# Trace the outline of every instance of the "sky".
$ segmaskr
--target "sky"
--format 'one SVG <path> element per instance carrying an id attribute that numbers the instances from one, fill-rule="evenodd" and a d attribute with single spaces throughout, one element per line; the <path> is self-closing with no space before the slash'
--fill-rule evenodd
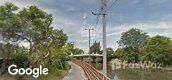
<path id="1" fill-rule="evenodd" d="M 172 38 L 172 0 L 118 0 L 109 10 L 109 8 L 115 0 L 108 0 L 107 6 L 108 10 L 107 21 L 107 47 L 112 47 L 114 50 L 118 48 L 118 43 L 116 42 L 120 40 L 121 33 L 126 31 L 132 28 L 137 28 L 142 30 L 147 33 L 151 36 L 160 35 L 166 36 Z M 99 13 L 101 5 L 101 0 L 0 0 L 0 5 L 4 5 L 6 3 L 4 2 L 9 2 L 13 3 L 22 9 L 24 7 L 28 7 L 32 5 L 36 5 L 37 6 L 48 13 L 53 15 L 54 20 L 51 26 L 52 26 L 56 29 L 63 29 L 66 34 L 67 34 L 69 38 L 68 42 L 71 42 L 75 44 L 75 46 L 80 48 L 84 50 L 84 51 L 88 51 L 88 32 L 85 28 L 91 28 L 95 29 L 91 31 L 91 44 L 96 41 L 100 41 L 100 42 L 102 46 L 102 33 L 101 16 L 96 16 L 92 14 L 92 12 L 97 13 Z M 28 44 L 23 44 L 26 45 Z"/>

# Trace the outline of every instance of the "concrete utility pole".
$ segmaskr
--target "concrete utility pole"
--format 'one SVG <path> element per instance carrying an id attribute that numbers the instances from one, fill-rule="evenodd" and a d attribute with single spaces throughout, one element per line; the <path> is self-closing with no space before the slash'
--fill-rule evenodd
<path id="1" fill-rule="evenodd" d="M 87 28 L 89 29 L 84 29 L 87 30 L 88 30 L 89 34 L 89 64 L 91 64 L 91 58 L 90 53 L 91 55 L 90 50 L 90 44 L 91 40 L 90 31 L 95 29 Z"/>
<path id="2" fill-rule="evenodd" d="M 100 13 L 96 13 L 92 12 L 93 15 L 101 15 L 102 17 L 102 25 L 103 29 L 102 30 L 103 34 L 102 39 L 103 37 L 103 72 L 106 77 L 107 75 L 107 56 L 106 43 L 106 23 L 107 9 L 107 0 L 101 0 L 101 12 Z M 116 2 L 118 0 L 114 1 Z"/>
<path id="3" fill-rule="evenodd" d="M 101 10 L 102 19 L 103 33 L 103 37 L 102 35 L 103 39 L 103 72 L 106 77 L 107 75 L 107 57 L 106 44 L 106 18 L 107 12 L 106 14 L 107 10 L 106 12 L 107 8 L 107 0 L 101 0 L 102 5 Z"/>

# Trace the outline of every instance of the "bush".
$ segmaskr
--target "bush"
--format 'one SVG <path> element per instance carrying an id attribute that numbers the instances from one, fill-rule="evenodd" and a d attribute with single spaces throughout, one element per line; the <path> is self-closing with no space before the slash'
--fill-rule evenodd
<path id="1" fill-rule="evenodd" d="M 26 66 L 28 62 L 28 56 L 27 58 L 28 51 L 26 49 L 22 48 L 18 48 L 16 51 L 14 58 L 14 62 L 17 66 L 18 64 L 18 67 L 26 67 Z"/>

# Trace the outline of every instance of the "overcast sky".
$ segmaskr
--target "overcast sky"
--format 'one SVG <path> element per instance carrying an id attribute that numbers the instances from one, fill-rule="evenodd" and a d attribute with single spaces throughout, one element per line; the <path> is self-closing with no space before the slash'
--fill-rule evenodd
<path id="1" fill-rule="evenodd" d="M 129 30 L 131 28 L 137 28 L 141 29 L 146 32 L 151 36 L 160 35 L 168 36 L 168 37 L 172 38 L 172 0 L 119 0 L 108 10 L 107 31 L 107 46 L 112 48 L 115 49 L 118 47 L 117 41 L 119 41 L 122 32 Z M 88 33 L 89 32 L 84 29 L 90 27 L 95 29 L 91 33 L 91 43 L 92 43 L 96 40 L 102 42 L 102 36 L 101 17 L 98 18 L 98 17 L 91 14 L 91 12 L 93 12 L 98 13 L 100 8 L 100 1 L 102 0 L 0 0 L 0 5 L 2 5 L 6 2 L 11 2 L 15 4 L 19 7 L 21 8 L 23 7 L 27 7 L 31 5 L 35 5 L 39 7 L 41 9 L 53 15 L 54 20 L 52 26 L 55 28 L 59 29 L 63 29 L 65 33 L 67 33 L 69 37 L 69 42 L 74 42 L 74 45 L 75 43 L 77 47 L 84 49 L 86 52 L 88 48 Z M 114 0 L 108 0 L 108 7 L 112 4 Z"/>

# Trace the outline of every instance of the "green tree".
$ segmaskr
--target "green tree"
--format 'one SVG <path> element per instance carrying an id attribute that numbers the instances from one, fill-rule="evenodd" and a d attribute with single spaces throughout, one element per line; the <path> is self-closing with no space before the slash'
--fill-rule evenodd
<path id="1" fill-rule="evenodd" d="M 35 6 L 31 6 L 27 8 L 24 8 L 20 10 L 17 9 L 19 8 L 11 3 L 6 3 L 5 5 L 0 7 L 0 32 L 1 30 L 0 34 L 2 35 L 3 42 L 5 42 L 12 45 L 14 44 L 18 44 L 18 42 L 25 42 L 27 41 L 30 45 L 29 53 L 28 57 L 30 60 L 31 65 L 36 65 L 49 63 L 47 61 L 56 63 L 54 62 L 57 61 L 53 58 L 48 57 L 50 56 L 57 55 L 59 56 L 64 54 L 58 54 L 59 50 L 60 50 L 65 54 L 62 49 L 65 44 L 66 46 L 66 42 L 68 38 L 67 35 L 62 31 L 64 30 L 53 29 L 53 27 L 51 25 L 53 18 L 52 20 L 52 15 L 45 12 Z M 57 57 L 60 59 L 67 58 L 65 57 Z M 10 43 L 13 42 L 12 44 Z"/>
<path id="2" fill-rule="evenodd" d="M 148 41 L 145 54 L 144 55 L 144 60 L 146 60 L 158 63 L 163 63 L 165 65 L 172 65 L 172 47 L 170 38 L 163 36 L 161 36 L 157 35 L 157 36 L 150 38 Z"/>
<path id="3" fill-rule="evenodd" d="M 109 61 L 113 58 L 115 58 L 114 50 L 112 48 L 108 48 L 106 49 L 107 51 L 107 60 Z"/>
<path id="4" fill-rule="evenodd" d="M 18 10 L 18 7 L 14 5 L 11 3 L 6 3 L 5 6 L 1 6 L 0 9 L 0 26 L 1 24 L 0 29 L 0 33 L 2 36 L 3 41 L 9 43 L 11 41 L 16 41 L 17 39 L 15 34 L 19 32 L 20 26 L 19 27 L 20 23 L 20 20 L 18 16 L 14 12 Z"/>
<path id="5" fill-rule="evenodd" d="M 65 52 L 66 53 L 69 55 L 74 54 L 73 51 L 74 53 L 74 44 L 72 43 L 67 43 L 63 48 L 63 49 Z"/>
<path id="6" fill-rule="evenodd" d="M 26 67 L 28 64 L 28 59 L 27 54 L 28 56 L 28 50 L 24 48 L 18 48 L 17 47 L 16 52 L 14 56 L 14 63 L 20 67 Z"/>
<path id="7" fill-rule="evenodd" d="M 18 7 L 11 3 L 6 3 L 5 5 L 1 6 L 0 7 L 0 36 L 2 36 L 0 41 L 4 44 L 0 45 L 0 50 L 2 50 L 0 54 L 1 55 L 6 58 L 11 58 L 15 59 L 16 64 L 23 67 L 23 63 L 28 60 L 30 66 L 36 67 L 37 66 L 42 65 L 48 67 L 53 70 L 49 70 L 52 71 L 69 69 L 67 61 L 68 59 L 68 52 L 72 52 L 72 49 L 67 49 L 67 52 L 65 48 L 67 44 L 67 42 L 68 36 L 65 34 L 63 30 L 55 29 L 51 25 L 53 20 L 52 15 L 47 13 L 35 6 L 31 6 L 26 8 L 19 9 Z M 30 44 L 30 48 L 28 51 L 20 47 L 12 47 L 20 44 L 20 42 L 26 42 Z M 12 54 L 17 54 L 15 55 L 10 55 Z M 29 55 L 24 55 L 27 54 Z"/>
<path id="8" fill-rule="evenodd" d="M 135 55 L 136 57 L 135 50 L 134 49 L 130 47 L 125 47 L 127 48 L 118 48 L 115 52 L 115 56 L 121 60 L 129 62 L 135 62 Z"/>
<path id="9" fill-rule="evenodd" d="M 96 42 L 96 40 L 90 48 L 90 53 L 96 53 L 101 54 L 100 48 L 101 50 L 100 43 L 101 42 Z"/>
<path id="10" fill-rule="evenodd" d="M 51 14 L 48 14 L 35 6 L 31 6 L 28 8 L 23 8 L 18 14 L 18 15 L 22 21 L 22 32 L 21 30 L 22 34 L 17 36 L 23 37 L 22 38 L 27 40 L 30 44 L 30 51 L 32 51 L 32 49 L 34 46 L 35 45 L 44 43 L 46 44 L 49 40 L 50 42 L 52 38 L 56 38 L 57 37 L 53 36 L 55 34 L 59 32 L 57 31 L 61 32 L 58 30 L 53 30 L 52 26 L 51 28 L 52 19 L 53 21 L 52 16 Z M 23 30 L 24 29 L 26 30 Z"/>
<path id="11" fill-rule="evenodd" d="M 0 43 L 0 58 L 2 58 L 13 59 L 14 57 L 15 51 L 18 47 L 18 46 L 7 43 L 7 44 Z"/>
<path id="12" fill-rule="evenodd" d="M 83 50 L 79 48 L 75 48 L 73 51 L 73 54 L 79 54 L 83 53 Z"/>
<path id="13" fill-rule="evenodd" d="M 84 51 L 82 49 L 75 47 L 73 43 L 67 43 L 63 48 L 65 52 L 69 55 L 74 54 L 74 55 L 76 54 L 80 54 Z"/>
<path id="14" fill-rule="evenodd" d="M 145 47 L 147 40 L 149 36 L 147 35 L 148 34 L 139 29 L 137 29 L 133 28 L 125 32 L 123 32 L 119 42 L 119 45 L 127 49 L 125 50 L 128 52 L 135 52 L 131 54 L 134 56 L 134 62 L 138 62 L 139 60 L 139 54 L 142 48 L 143 49 Z"/>

